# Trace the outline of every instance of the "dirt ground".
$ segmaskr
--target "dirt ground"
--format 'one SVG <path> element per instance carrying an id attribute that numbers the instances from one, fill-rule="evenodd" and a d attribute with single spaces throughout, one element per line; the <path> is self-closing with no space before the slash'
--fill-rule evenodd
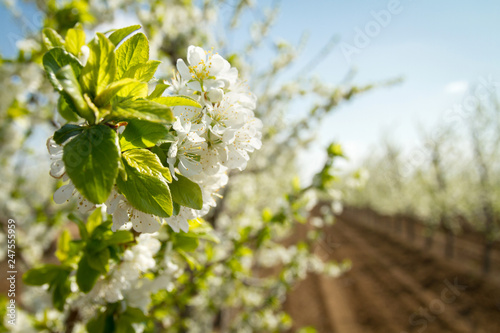
<path id="1" fill-rule="evenodd" d="M 339 261 L 349 257 L 354 265 L 349 272 L 336 279 L 315 275 L 311 275 L 291 292 L 286 303 L 286 309 L 294 320 L 294 332 L 301 326 L 315 326 L 319 332 L 353 333 L 362 332 L 396 333 L 447 332 L 493 333 L 500 332 L 500 285 L 496 271 L 485 278 L 476 267 L 472 267 L 465 259 L 461 262 L 459 257 L 452 260 L 447 260 L 435 251 L 425 251 L 421 245 L 383 229 L 374 227 L 371 223 L 344 217 L 338 219 L 335 225 L 326 229 L 325 246 L 320 247 L 330 258 Z"/>

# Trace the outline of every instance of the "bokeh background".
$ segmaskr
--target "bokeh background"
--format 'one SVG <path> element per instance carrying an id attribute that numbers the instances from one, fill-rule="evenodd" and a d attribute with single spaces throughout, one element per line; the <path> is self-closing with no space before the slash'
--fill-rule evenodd
<path id="1" fill-rule="evenodd" d="M 499 66 L 500 52 L 500 3 L 489 1 L 323 1 L 178 1 L 129 3 L 125 1 L 71 1 L 67 5 L 90 34 L 137 23 L 150 33 L 153 55 L 168 55 L 159 71 L 167 79 L 177 57 L 186 57 L 174 42 L 166 43 L 167 37 L 183 46 L 190 43 L 217 50 L 238 67 L 260 99 L 269 147 L 284 145 L 282 157 L 275 157 L 271 148 L 256 157 L 255 168 L 274 164 L 274 185 L 252 187 L 251 194 L 229 196 L 234 211 L 241 208 L 241 201 L 268 191 L 268 198 L 287 189 L 292 178 L 298 175 L 301 185 L 307 187 L 323 169 L 328 155 L 324 152 L 331 142 L 341 143 L 344 158 L 335 163 L 335 185 L 305 217 L 308 222 L 293 229 L 288 236 L 296 240 L 308 234 L 310 226 L 324 230 L 325 236 L 314 249 L 323 260 L 351 260 L 352 268 L 335 279 L 314 272 L 288 291 L 284 307 L 294 321 L 290 331 L 319 332 L 492 332 L 500 331 L 500 173 L 499 154 L 500 132 Z M 0 41 L 2 74 L 0 95 L 2 162 L 1 187 L 2 223 L 12 216 L 24 223 L 18 233 L 26 267 L 31 267 L 53 252 L 58 233 L 69 208 L 54 208 L 51 197 L 55 184 L 48 178 L 49 161 L 44 142 L 61 120 L 54 113 L 51 91 L 32 56 L 39 52 L 34 37 L 48 20 L 61 27 L 73 17 L 46 17 L 44 9 L 59 1 L 5 1 L 0 7 L 0 27 L 4 37 Z M 336 217 L 334 225 L 325 222 L 322 206 L 333 207 Z M 186 14 L 169 8 L 176 6 L 194 8 Z M 250 201 L 259 211 L 262 207 L 257 199 Z M 158 19 L 166 22 L 157 28 Z"/>

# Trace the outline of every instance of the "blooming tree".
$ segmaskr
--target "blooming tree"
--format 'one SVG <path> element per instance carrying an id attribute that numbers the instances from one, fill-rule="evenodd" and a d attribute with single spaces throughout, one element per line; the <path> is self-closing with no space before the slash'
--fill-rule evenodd
<path id="1" fill-rule="evenodd" d="M 2 216 L 13 216 L 19 220 L 18 239 L 23 261 L 25 288 L 16 326 L 2 326 L 17 332 L 134 332 L 281 331 L 293 325 L 282 307 L 287 291 L 310 272 L 338 274 L 345 266 L 322 261 L 313 251 L 322 237 L 321 223 L 316 219 L 314 230 L 292 244 L 285 242 L 299 223 L 304 223 L 318 199 L 335 197 L 334 211 L 339 212 L 341 194 L 333 189 L 335 182 L 333 160 L 343 157 L 338 145 L 329 146 L 327 161 L 311 184 L 300 184 L 293 161 L 298 150 L 309 143 L 321 119 L 340 103 L 371 87 L 330 86 L 311 79 L 306 86 L 291 82 L 273 89 L 276 78 L 296 56 L 292 47 L 280 42 L 277 57 L 270 70 L 253 82 L 242 55 L 223 56 L 190 44 L 202 45 L 204 40 L 216 43 L 204 27 L 214 20 L 215 9 L 208 4 L 202 10 L 191 2 L 121 1 L 106 2 L 90 1 L 37 2 L 45 17 L 43 32 L 22 42 L 19 59 L 2 63 L 1 70 L 20 79 L 4 85 L 20 91 L 4 98 L 6 126 L 0 132 L 4 137 L 22 125 L 26 136 L 9 142 L 8 151 L 24 151 L 20 162 L 36 165 L 38 155 L 31 159 L 28 146 L 42 135 L 36 132 L 49 133 L 50 175 L 58 181 L 33 191 L 40 180 L 48 181 L 45 173 L 23 184 L 2 209 Z M 136 25 L 102 33 L 88 33 L 99 23 L 109 21 L 118 9 L 135 10 L 143 29 Z M 319 102 L 295 122 L 286 121 L 286 113 L 297 96 L 314 95 Z M 270 13 L 254 27 L 249 53 L 259 44 L 273 17 Z M 9 159 L 2 167 L 10 188 L 16 188 L 20 169 Z M 326 221 L 332 222 L 332 209 L 322 209 Z M 247 6 L 243 0 L 235 11 L 235 18 Z"/>

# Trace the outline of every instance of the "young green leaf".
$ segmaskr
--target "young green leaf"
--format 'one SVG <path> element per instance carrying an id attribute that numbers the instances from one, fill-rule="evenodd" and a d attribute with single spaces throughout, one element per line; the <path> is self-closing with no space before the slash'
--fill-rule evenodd
<path id="1" fill-rule="evenodd" d="M 151 176 L 162 180 L 166 182 L 172 182 L 172 177 L 169 168 L 163 166 L 157 155 L 146 149 L 133 149 L 135 150 L 130 150 L 123 153 L 123 156 L 129 166 L 133 167 L 137 170 L 142 174 Z"/>
<path id="2" fill-rule="evenodd" d="M 177 250 L 182 250 L 187 252 L 191 252 L 197 249 L 199 243 L 198 239 L 193 237 L 185 236 L 185 234 L 179 233 L 173 233 L 171 235 L 173 242 L 173 248 Z"/>
<path id="3" fill-rule="evenodd" d="M 118 167 L 120 155 L 117 145 L 117 139 L 116 132 L 107 126 L 100 124 L 86 129 L 64 146 L 63 155 L 63 160 L 68 175 L 79 192 L 92 202 L 97 204 L 102 203 L 107 200 L 118 173 Z"/>
<path id="4" fill-rule="evenodd" d="M 74 122 L 78 121 L 79 118 L 77 113 L 70 107 L 63 96 L 59 96 L 57 108 L 59 113 L 66 121 L 70 122 Z"/>
<path id="5" fill-rule="evenodd" d="M 146 98 L 148 95 L 148 84 L 144 82 L 141 82 L 137 80 L 133 80 L 133 83 L 130 84 L 124 87 L 117 93 L 117 97 L 119 97 L 129 99 Z"/>
<path id="6" fill-rule="evenodd" d="M 68 258 L 68 254 L 70 251 L 70 249 L 71 235 L 67 229 L 65 229 L 61 234 L 59 237 L 58 242 L 57 250 L 55 253 L 56 257 L 62 262 L 63 262 Z"/>
<path id="7" fill-rule="evenodd" d="M 134 237 L 132 233 L 129 231 L 123 230 L 119 230 L 115 232 L 108 238 L 103 242 L 107 245 L 105 246 L 110 246 L 119 244 L 128 243 L 134 241 Z"/>
<path id="8" fill-rule="evenodd" d="M 60 274 L 61 270 L 66 270 L 69 268 L 62 266 L 51 264 L 47 264 L 37 268 L 33 268 L 27 271 L 23 276 L 23 282 L 28 285 L 39 286 L 49 283 L 49 284 Z"/>
<path id="9" fill-rule="evenodd" d="M 102 224 L 102 213 L 100 208 L 96 208 L 92 213 L 87 219 L 86 227 L 88 232 L 88 234 L 92 234 L 95 228 Z"/>
<path id="10" fill-rule="evenodd" d="M 99 271 L 94 269 L 90 266 L 88 261 L 89 259 L 87 254 L 84 254 L 80 260 L 77 270 L 76 277 L 76 281 L 78 286 L 82 292 L 86 293 L 90 291 L 101 274 Z"/>
<path id="11" fill-rule="evenodd" d="M 81 90 L 75 75 L 74 72 L 68 64 L 56 72 L 55 76 L 61 88 L 60 94 L 63 96 L 70 107 L 77 113 L 91 123 L 95 122 L 95 115 L 93 111 L 89 109 L 88 105 L 82 95 Z"/>
<path id="12" fill-rule="evenodd" d="M 172 213 L 172 200 L 167 182 L 172 180 L 168 169 L 163 166 L 156 155 L 145 149 L 135 149 L 123 152 L 123 159 L 127 176 L 126 182 L 120 175 L 117 180 L 117 184 L 120 190 L 132 205 L 141 211 L 163 217 L 169 217 Z"/>
<path id="13" fill-rule="evenodd" d="M 58 47 L 63 47 L 64 45 L 64 40 L 54 29 L 50 28 L 44 28 L 42 31 L 42 37 L 43 43 L 46 48 L 50 50 L 50 49 Z"/>
<path id="14" fill-rule="evenodd" d="M 156 71 L 158 67 L 161 62 L 156 60 L 149 60 L 145 63 L 136 65 L 130 68 L 123 74 L 123 78 L 132 78 L 142 82 L 149 82 L 153 78 Z"/>
<path id="15" fill-rule="evenodd" d="M 120 145 L 122 151 L 139 148 L 147 148 L 155 146 L 156 143 L 168 136 L 169 130 L 164 125 L 138 119 L 129 121 L 125 129 L 120 138 Z"/>
<path id="16" fill-rule="evenodd" d="M 185 206 L 194 209 L 198 210 L 202 209 L 203 205 L 203 201 L 202 192 L 198 184 L 179 174 L 176 174 L 177 180 L 174 179 L 169 185 L 173 201 L 182 206 Z"/>
<path id="17" fill-rule="evenodd" d="M 136 31 L 142 27 L 139 25 L 134 25 L 127 27 L 123 28 L 113 31 L 109 37 L 109 39 L 115 46 L 117 45 L 124 39 L 128 36 L 135 31 Z"/>
<path id="18" fill-rule="evenodd" d="M 66 35 L 66 38 L 64 46 L 65 46 L 66 50 L 76 56 L 80 54 L 81 47 L 86 44 L 85 43 L 85 34 L 84 30 L 80 27 L 76 28 L 73 28 L 69 29 Z"/>
<path id="19" fill-rule="evenodd" d="M 202 107 L 198 102 L 191 98 L 186 96 L 166 96 L 164 97 L 159 97 L 152 99 L 153 101 L 164 105 L 172 107 L 173 106 L 190 106 L 200 108 Z"/>
<path id="20" fill-rule="evenodd" d="M 79 230 L 80 236 L 82 240 L 87 240 L 88 236 L 88 233 L 84 222 L 78 217 L 75 214 L 71 213 L 68 215 L 68 219 L 77 224 Z"/>
<path id="21" fill-rule="evenodd" d="M 52 299 L 53 305 L 58 311 L 63 311 L 65 303 L 67 298 L 71 292 L 70 282 L 69 277 L 70 271 L 62 271 L 56 278 L 51 286 L 52 290 Z"/>
<path id="22" fill-rule="evenodd" d="M 120 90 L 130 85 L 136 85 L 138 81 L 128 78 L 113 82 L 109 85 L 95 98 L 94 102 L 96 106 L 101 107 L 106 106 L 111 100 L 114 97 L 118 94 Z"/>
<path id="23" fill-rule="evenodd" d="M 61 48 L 53 48 L 44 54 L 42 61 L 45 70 L 48 76 L 49 80 L 53 86 L 57 91 L 62 91 L 62 88 L 57 78 L 56 77 L 56 73 L 62 68 L 68 65 L 70 65 L 75 77 L 79 76 L 81 72 L 82 66 L 78 60 L 72 55 Z"/>
<path id="24" fill-rule="evenodd" d="M 135 99 L 115 98 L 112 105 L 112 109 L 109 117 L 114 120 L 126 120 L 139 119 L 162 123 L 171 123 L 175 120 L 173 114 L 170 108 L 161 104 L 142 98 Z"/>
<path id="25" fill-rule="evenodd" d="M 148 96 L 148 99 L 152 99 L 160 97 L 169 86 L 168 84 L 164 83 L 166 81 L 163 81 L 163 83 L 160 83 L 156 84 L 154 91 Z"/>
<path id="26" fill-rule="evenodd" d="M 97 33 L 97 37 L 92 40 L 89 44 L 90 54 L 86 66 L 82 69 L 82 73 L 80 80 L 84 92 L 89 92 L 92 98 L 98 95 L 115 79 L 116 67 L 116 62 L 114 50 L 115 47 L 113 43 L 101 33 Z"/>
<path id="27" fill-rule="evenodd" d="M 98 271 L 103 274 L 105 274 L 108 270 L 108 264 L 110 257 L 110 253 L 108 249 L 109 248 L 104 248 L 103 250 L 88 256 L 87 255 L 87 260 L 90 267 Z"/>
<path id="28" fill-rule="evenodd" d="M 65 142 L 70 138 L 81 133 L 83 130 L 82 126 L 71 124 L 67 124 L 62 127 L 56 131 L 54 133 L 53 138 L 56 143 L 60 145 L 61 145 Z"/>
<path id="29" fill-rule="evenodd" d="M 146 63 L 149 58 L 149 46 L 147 38 L 144 34 L 138 33 L 133 36 L 120 45 L 116 51 L 116 61 L 117 65 L 116 78 L 118 79 L 122 78 L 127 71 L 137 65 Z"/>

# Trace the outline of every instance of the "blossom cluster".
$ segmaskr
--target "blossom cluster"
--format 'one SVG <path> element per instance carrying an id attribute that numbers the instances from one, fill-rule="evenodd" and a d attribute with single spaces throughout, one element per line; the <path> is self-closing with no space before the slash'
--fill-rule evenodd
<path id="1" fill-rule="evenodd" d="M 170 96 L 186 96 L 197 101 L 200 107 L 179 105 L 172 107 L 175 120 L 170 129 L 174 139 L 171 143 L 164 164 L 168 166 L 173 178 L 177 179 L 176 173 L 180 174 L 199 185 L 203 199 L 203 207 L 199 210 L 181 206 L 178 214 L 167 217 L 160 217 L 137 210 L 115 186 L 105 204 L 108 213 L 113 215 L 113 231 L 132 228 L 138 232 L 156 232 L 162 223 L 166 223 L 176 232 L 189 230 L 189 221 L 206 215 L 211 207 L 216 205 L 217 192 L 228 183 L 227 171 L 231 169 L 244 170 L 249 159 L 249 153 L 261 148 L 261 134 L 262 122 L 255 116 L 256 98 L 245 83 L 238 78 L 238 71 L 229 62 L 219 55 L 195 46 L 189 46 L 187 54 L 187 64 L 181 58 L 177 62 L 177 72 L 171 80 L 170 87 L 164 92 Z M 52 162 L 50 175 L 69 182 L 58 189 L 53 196 L 56 203 L 68 202 L 75 194 L 78 198 L 77 206 L 80 211 L 86 212 L 97 207 L 79 193 L 66 175 L 62 155 L 63 146 L 57 145 L 50 137 L 47 143 Z"/>

